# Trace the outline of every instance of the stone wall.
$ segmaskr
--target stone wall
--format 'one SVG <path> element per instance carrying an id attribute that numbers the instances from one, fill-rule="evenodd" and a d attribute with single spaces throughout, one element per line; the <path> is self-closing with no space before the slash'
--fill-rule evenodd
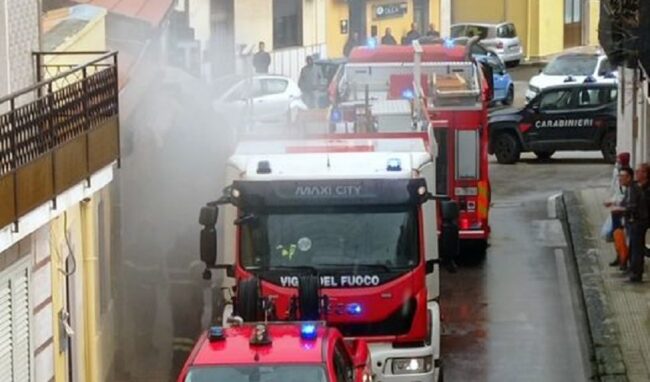
<path id="1" fill-rule="evenodd" d="M 40 0 L 0 0 L 0 96 L 17 91 L 34 83 L 35 77 L 32 61 L 31 53 L 39 49 Z"/>

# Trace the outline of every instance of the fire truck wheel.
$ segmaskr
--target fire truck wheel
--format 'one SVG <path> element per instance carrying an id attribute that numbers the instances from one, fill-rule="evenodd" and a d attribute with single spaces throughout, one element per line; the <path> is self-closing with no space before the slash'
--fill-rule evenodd
<path id="1" fill-rule="evenodd" d="M 555 152 L 556 151 L 551 150 L 549 151 L 534 151 L 534 152 L 538 159 L 543 160 L 549 160 Z"/>
<path id="2" fill-rule="evenodd" d="M 518 161 L 520 157 L 520 148 L 516 138 L 512 134 L 506 133 L 502 133 L 496 137 L 494 143 L 494 151 L 497 158 L 498 163 L 505 164 L 512 164 Z"/>
<path id="3" fill-rule="evenodd" d="M 313 320 L 318 320 L 320 317 L 320 298 L 319 293 L 320 281 L 318 276 L 313 276 L 304 276 L 300 277 L 298 294 L 300 314 L 300 319 L 308 321 Z"/>
<path id="4" fill-rule="evenodd" d="M 601 151 L 604 158 L 606 162 L 611 164 L 615 163 L 616 159 L 616 131 L 611 131 L 606 133 L 603 137 L 601 141 Z"/>
<path id="5" fill-rule="evenodd" d="M 259 294 L 260 290 L 259 279 L 252 277 L 248 279 L 240 281 L 237 286 L 235 315 L 239 316 L 246 322 L 252 322 L 260 320 L 260 298 Z"/>

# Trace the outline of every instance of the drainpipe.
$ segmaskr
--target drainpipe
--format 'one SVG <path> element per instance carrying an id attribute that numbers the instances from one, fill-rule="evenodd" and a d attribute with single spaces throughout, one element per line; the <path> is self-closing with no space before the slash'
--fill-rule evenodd
<path id="1" fill-rule="evenodd" d="M 527 61 L 531 59 L 531 40 L 532 31 L 531 33 L 532 25 L 531 27 L 532 19 L 531 13 L 532 7 L 531 2 L 534 0 L 527 0 L 527 29 L 526 27 L 527 34 L 526 38 L 527 42 L 526 51 L 526 55 Z"/>
<path id="2" fill-rule="evenodd" d="M 94 199 L 86 199 L 80 204 L 81 214 L 82 244 L 84 291 L 85 332 L 86 336 L 85 344 L 86 346 L 86 353 L 85 358 L 86 366 L 85 368 L 87 380 L 92 381 L 99 381 L 99 369 L 97 341 L 98 313 L 97 315 L 98 293 L 97 287 L 98 283 L 97 275 L 98 259 L 95 247 L 97 232 L 97 226 L 94 221 L 96 216 L 95 209 L 97 206 Z"/>

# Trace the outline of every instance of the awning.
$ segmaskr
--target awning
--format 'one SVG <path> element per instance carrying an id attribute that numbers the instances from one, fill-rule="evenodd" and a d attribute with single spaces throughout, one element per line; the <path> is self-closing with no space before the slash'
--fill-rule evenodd
<path id="1" fill-rule="evenodd" d="M 159 26 L 161 22 L 173 4 L 174 0 L 73 0 L 76 2 L 89 4 L 107 9 L 108 12 L 144 21 L 155 27 Z"/>

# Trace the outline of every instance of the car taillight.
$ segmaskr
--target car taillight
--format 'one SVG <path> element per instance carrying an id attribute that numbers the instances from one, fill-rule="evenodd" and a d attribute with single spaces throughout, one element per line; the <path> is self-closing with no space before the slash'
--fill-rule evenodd
<path id="1" fill-rule="evenodd" d="M 464 217 L 459 220 L 460 229 L 463 230 L 468 230 L 470 227 L 470 222 L 468 218 Z"/>

